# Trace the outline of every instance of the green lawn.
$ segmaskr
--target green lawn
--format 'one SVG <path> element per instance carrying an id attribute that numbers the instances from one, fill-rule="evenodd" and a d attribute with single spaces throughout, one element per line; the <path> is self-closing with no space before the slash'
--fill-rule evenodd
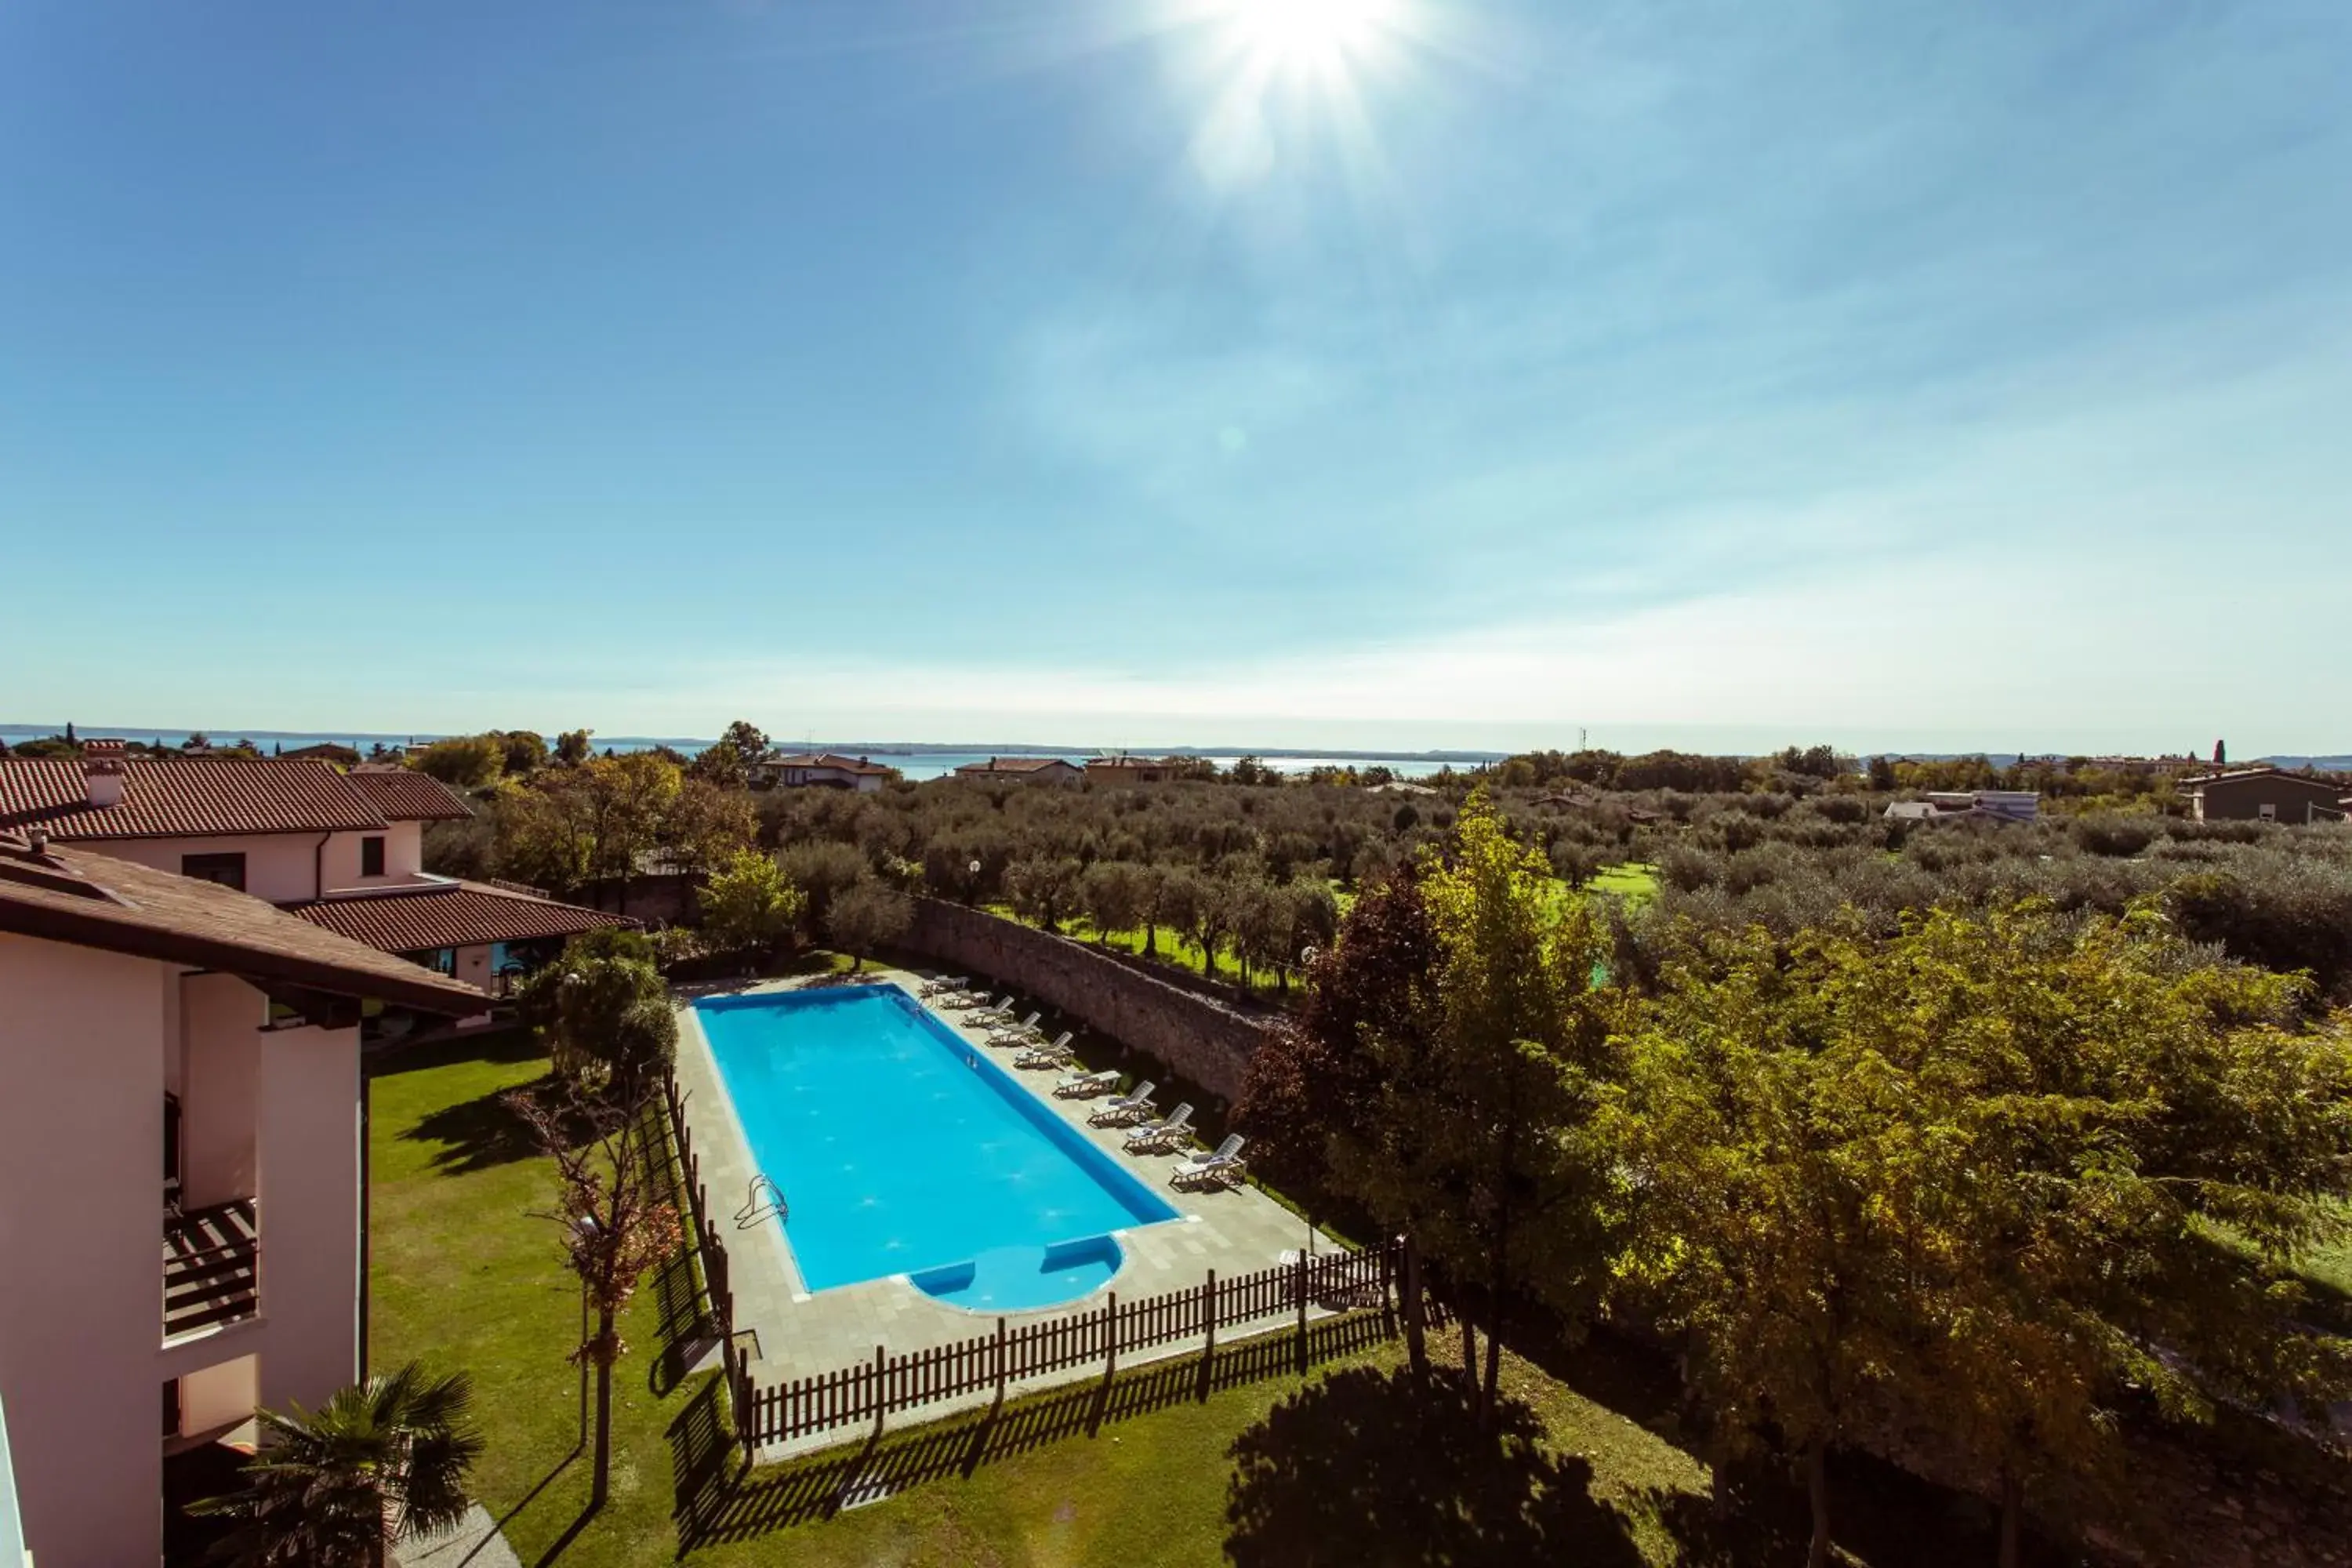
<path id="1" fill-rule="evenodd" d="M 1156 931 L 1155 960 L 1236 987 L 1244 984 L 1241 969 L 1228 953 L 1209 954 L 1196 942 L 1163 926 Z M 1147 932 L 1139 927 L 1110 932 L 1108 946 L 1132 954 L 1144 955 Z M 1101 933 L 1093 922 L 1079 915 L 1066 921 L 1058 933 L 1089 944 L 1100 942 Z M 1278 998 L 1286 991 L 1278 975 L 1253 969 L 1246 986 L 1251 992 Z M 987 911 L 1010 921 L 1021 921 L 1008 904 L 986 905 Z"/>
<path id="2" fill-rule="evenodd" d="M 1644 901 L 1655 896 L 1658 885 L 1655 868 L 1650 864 L 1628 862 L 1605 868 L 1588 884 L 1590 890 L 1622 897 L 1636 902 Z"/>
<path id="3" fill-rule="evenodd" d="M 1096 1384 L 1013 1405 L 994 1420 L 971 1415 L 739 1479 L 713 1376 L 677 1379 L 666 1352 L 665 1312 L 687 1302 L 685 1270 L 647 1283 L 625 1324 L 630 1350 L 617 1372 L 613 1501 L 585 1521 L 579 1377 L 563 1359 L 578 1326 L 578 1304 L 544 1219 L 552 1182 L 496 1097 L 542 1074 L 543 1060 L 510 1037 L 408 1053 L 372 1073 L 373 1365 L 383 1369 L 410 1357 L 474 1374 L 488 1447 L 474 1483 L 527 1564 L 764 1563 L 1145 1568 L 1215 1564 L 1574 1563 L 1583 1568 L 1661 1568 L 1682 1562 L 1786 1561 L 1790 1497 L 1775 1493 L 1766 1523 L 1745 1515 L 1727 1527 L 1707 1503 L 1707 1474 L 1677 1442 L 1672 1381 L 1654 1360 L 1626 1351 L 1548 1357 L 1555 1376 L 1513 1356 L 1505 1362 L 1513 1413 L 1502 1440 L 1474 1434 L 1451 1379 L 1423 1394 L 1400 1373 L 1401 1351 L 1355 1328 L 1351 1342 L 1327 1342 L 1310 1377 L 1296 1375 L 1286 1337 L 1225 1347 L 1209 1398 L 1197 1397 L 1197 1360 L 1126 1371 L 1108 1392 Z M 1942 1552 L 1972 1534 L 1938 1499 L 1932 1532 L 1908 1513 L 1885 1529 L 1881 1496 L 1903 1496 L 1900 1478 L 1841 1481 L 1859 1552 L 1843 1560 L 1879 1568 L 1958 1559 L 1913 1555 L 1922 1540 Z M 826 1517 L 851 1474 L 898 1494 Z"/>

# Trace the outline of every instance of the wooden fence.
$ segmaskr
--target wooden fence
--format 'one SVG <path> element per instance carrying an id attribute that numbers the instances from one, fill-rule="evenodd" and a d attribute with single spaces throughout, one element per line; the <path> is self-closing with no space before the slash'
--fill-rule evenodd
<path id="1" fill-rule="evenodd" d="M 871 1362 L 761 1387 L 734 1344 L 728 1256 L 709 1210 L 680 1095 L 673 1079 L 665 1089 L 701 1261 L 710 1327 L 719 1342 L 738 1437 L 750 1457 L 759 1447 L 847 1426 L 880 1422 L 889 1415 L 987 1391 L 1002 1401 L 1010 1384 L 1081 1366 L 1100 1365 L 1107 1377 L 1116 1373 L 1119 1356 L 1194 1339 L 1213 1357 L 1219 1331 L 1291 1315 L 1298 1327 L 1298 1356 L 1305 1370 L 1309 1308 L 1340 1312 L 1376 1310 L 1393 1317 L 1416 1272 L 1402 1237 L 1360 1252 L 1326 1253 L 1223 1281 L 1212 1270 L 1200 1285 L 1124 1303 L 1111 1291 L 1098 1308 L 1015 1327 L 1000 1316 L 992 1331 L 943 1346 L 896 1355 L 878 1345 Z"/>
<path id="2" fill-rule="evenodd" d="M 987 1391 L 1002 1401 L 1010 1384 L 1081 1366 L 1100 1365 L 1106 1377 L 1115 1373 L 1120 1355 L 1195 1339 L 1213 1355 L 1219 1330 L 1290 1315 L 1298 1322 L 1303 1363 L 1308 1309 L 1392 1310 L 1403 1244 L 1395 1241 L 1364 1252 L 1328 1254 L 1223 1281 L 1212 1272 L 1201 1285 L 1125 1303 L 1112 1291 L 1097 1309 L 1015 1327 L 1000 1316 L 992 1331 L 943 1346 L 894 1356 L 879 1345 L 869 1363 L 761 1387 L 745 1374 L 730 1384 L 740 1436 L 748 1450 L 846 1426 L 879 1422 L 890 1414 Z"/>
<path id="3" fill-rule="evenodd" d="M 664 1091 L 676 1152 L 682 1172 L 694 1247 L 700 1258 L 707 1321 L 720 1347 L 730 1391 L 737 1389 L 749 1373 L 742 1363 L 734 1340 L 730 1264 L 722 1239 L 712 1217 L 681 1095 L 673 1074 L 665 1075 Z"/>

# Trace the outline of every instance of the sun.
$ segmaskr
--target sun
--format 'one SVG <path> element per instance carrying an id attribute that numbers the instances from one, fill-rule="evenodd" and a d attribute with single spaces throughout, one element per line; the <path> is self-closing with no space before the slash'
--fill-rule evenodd
<path id="1" fill-rule="evenodd" d="M 1250 54 L 1267 66 L 1324 68 L 1344 65 L 1380 47 L 1396 26 L 1403 0 L 1226 0 L 1227 18 Z"/>

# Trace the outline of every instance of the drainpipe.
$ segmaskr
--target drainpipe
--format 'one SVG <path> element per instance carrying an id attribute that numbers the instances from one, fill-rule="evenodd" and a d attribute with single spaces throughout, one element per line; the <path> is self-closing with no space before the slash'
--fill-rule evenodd
<path id="1" fill-rule="evenodd" d="M 331 832 L 322 833 L 314 849 L 314 900 L 323 899 L 323 852 L 325 845 L 332 836 Z"/>

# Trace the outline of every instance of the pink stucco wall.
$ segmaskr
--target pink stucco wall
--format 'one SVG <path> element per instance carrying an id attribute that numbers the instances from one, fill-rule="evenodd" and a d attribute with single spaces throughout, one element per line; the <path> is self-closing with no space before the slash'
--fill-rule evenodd
<path id="1" fill-rule="evenodd" d="M 261 1402 L 316 1404 L 354 1376 L 358 1362 L 358 1049 L 356 1030 L 262 1030 L 268 1005 L 258 992 L 230 977 L 184 975 L 176 966 L 7 934 L 0 941 L 0 1398 L 6 1402 L 29 1546 L 44 1568 L 108 1568 L 158 1560 L 162 1522 L 160 1385 L 249 1357 Z M 164 1344 L 161 1321 L 160 1178 L 164 1087 L 175 1070 L 182 1087 L 191 1179 L 205 1149 L 206 1199 L 254 1195 L 262 1246 L 259 1316 Z M 242 1373 L 203 1378 L 208 1416 Z"/>
<path id="2" fill-rule="evenodd" d="M 180 873 L 184 855 L 242 852 L 247 858 L 245 891 L 280 904 L 311 899 L 325 890 L 385 886 L 416 879 L 422 872 L 422 827 L 417 822 L 398 822 L 384 830 L 174 837 L 91 841 L 87 847 L 102 853 L 172 872 Z M 380 877 L 361 877 L 362 839 L 371 837 L 385 837 L 385 873 Z"/>
<path id="3" fill-rule="evenodd" d="M 27 1544 L 44 1568 L 157 1562 L 162 1519 L 155 1355 L 160 1331 L 159 1196 L 164 968 L 150 962 L 0 935 L 0 1062 L 11 1091 L 0 1095 L 0 1396 L 6 1402 Z"/>

